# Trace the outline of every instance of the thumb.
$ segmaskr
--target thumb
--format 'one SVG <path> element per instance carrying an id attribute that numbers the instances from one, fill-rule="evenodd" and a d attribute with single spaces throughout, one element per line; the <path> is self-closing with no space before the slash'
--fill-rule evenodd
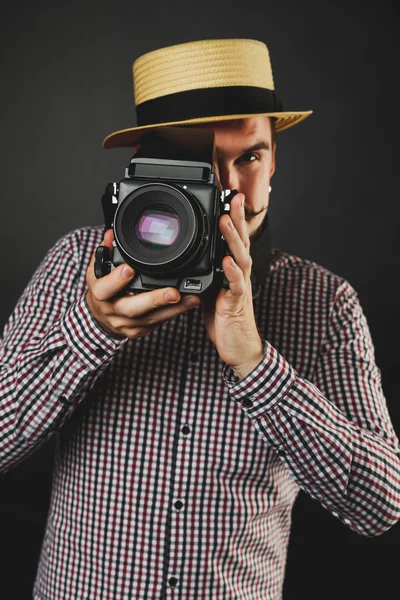
<path id="1" fill-rule="evenodd" d="M 105 232 L 103 240 L 101 244 L 102 245 L 106 246 L 110 249 L 112 249 L 112 245 L 114 240 L 114 236 L 113 229 L 109 229 Z"/>

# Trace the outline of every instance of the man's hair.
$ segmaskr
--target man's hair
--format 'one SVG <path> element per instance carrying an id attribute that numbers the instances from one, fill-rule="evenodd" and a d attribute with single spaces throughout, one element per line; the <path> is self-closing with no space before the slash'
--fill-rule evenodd
<path id="1" fill-rule="evenodd" d="M 271 139 L 272 145 L 275 144 L 276 144 L 276 120 L 274 117 L 270 117 L 271 133 Z"/>

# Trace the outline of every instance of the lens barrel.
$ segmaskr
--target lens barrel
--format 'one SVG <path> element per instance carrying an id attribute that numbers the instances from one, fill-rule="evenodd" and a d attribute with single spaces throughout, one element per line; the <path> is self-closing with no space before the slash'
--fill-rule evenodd
<path id="1" fill-rule="evenodd" d="M 209 237 L 210 224 L 207 214 L 197 199 L 190 191 L 179 186 L 163 183 L 149 183 L 141 186 L 129 194 L 117 208 L 114 218 L 114 230 L 115 240 L 124 259 L 134 268 L 149 275 L 156 274 L 171 275 L 181 273 L 192 265 L 200 260 L 206 249 Z"/>

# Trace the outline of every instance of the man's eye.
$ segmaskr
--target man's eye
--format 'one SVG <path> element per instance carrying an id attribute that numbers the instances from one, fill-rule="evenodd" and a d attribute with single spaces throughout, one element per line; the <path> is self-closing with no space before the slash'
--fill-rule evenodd
<path id="1" fill-rule="evenodd" d="M 248 153 L 246 154 L 241 156 L 238 160 L 238 162 L 254 162 L 258 160 L 258 156 L 253 153 Z"/>

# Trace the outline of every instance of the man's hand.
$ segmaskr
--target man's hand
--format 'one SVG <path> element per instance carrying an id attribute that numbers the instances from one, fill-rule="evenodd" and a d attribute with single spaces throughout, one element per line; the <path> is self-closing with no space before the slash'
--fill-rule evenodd
<path id="1" fill-rule="evenodd" d="M 134 339 L 148 334 L 163 323 L 200 304 L 198 296 L 186 296 L 182 299 L 178 290 L 172 287 L 159 289 L 134 295 L 122 295 L 116 296 L 132 279 L 134 275 L 134 270 L 126 264 L 119 266 L 109 274 L 99 279 L 95 278 L 94 269 L 94 254 L 86 273 L 88 289 L 86 299 L 89 309 L 99 325 L 112 336 L 119 338 L 127 337 Z M 102 245 L 106 246 L 111 250 L 114 237 L 111 229 L 106 232 Z"/>
<path id="2" fill-rule="evenodd" d="M 220 230 L 226 241 L 233 257 L 225 256 L 222 262 L 223 271 L 230 284 L 230 290 L 221 289 L 216 298 L 215 304 L 208 301 L 202 301 L 204 320 L 209 337 L 215 345 L 220 357 L 226 364 L 230 365 L 239 377 L 243 378 L 252 371 L 263 358 L 263 342 L 260 336 L 255 319 L 252 298 L 251 274 L 252 260 L 250 254 L 250 242 L 246 225 L 244 209 L 244 195 L 240 193 L 235 195 L 231 202 L 230 215 L 222 215 L 219 224 Z"/>

